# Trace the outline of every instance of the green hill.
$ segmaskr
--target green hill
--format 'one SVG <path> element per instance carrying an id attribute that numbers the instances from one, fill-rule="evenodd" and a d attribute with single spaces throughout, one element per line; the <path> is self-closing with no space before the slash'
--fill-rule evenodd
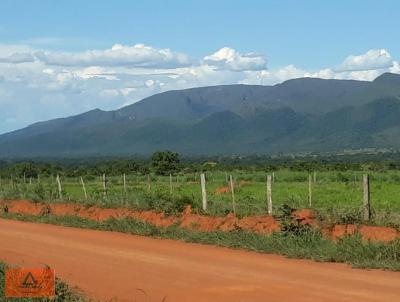
<path id="1" fill-rule="evenodd" d="M 400 74 L 384 74 L 371 82 L 306 78 L 296 79 L 272 86 L 232 85 L 196 88 L 177 91 L 170 91 L 152 96 L 134 104 L 115 111 L 94 110 L 76 116 L 37 123 L 26 128 L 9 133 L 0 136 L 0 157 L 63 157 L 76 156 L 148 154 L 158 149 L 171 149 L 187 155 L 243 154 L 309 151 L 333 151 L 354 148 L 400 148 Z"/>

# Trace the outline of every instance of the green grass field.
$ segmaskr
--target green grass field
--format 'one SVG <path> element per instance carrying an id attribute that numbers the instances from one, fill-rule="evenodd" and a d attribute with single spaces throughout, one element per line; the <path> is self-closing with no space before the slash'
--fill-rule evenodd
<path id="1" fill-rule="evenodd" d="M 126 194 L 123 185 L 123 176 L 107 177 L 107 193 L 104 194 L 102 176 L 87 176 L 83 177 L 88 198 L 85 198 L 82 186 L 79 178 L 67 178 L 61 177 L 62 193 L 62 199 L 59 195 L 57 182 L 55 177 L 41 178 L 39 182 L 35 179 L 20 179 L 8 180 L 3 179 L 0 189 L 0 198 L 8 199 L 15 198 L 23 198 L 56 202 L 65 201 L 108 207 L 128 206 L 139 209 L 149 209 L 162 210 L 168 213 L 182 210 L 189 203 L 196 211 L 201 212 L 201 191 L 199 174 L 178 174 L 172 177 L 172 194 L 169 176 L 158 176 L 152 175 L 149 183 L 147 175 L 126 175 Z M 316 182 L 312 184 L 312 208 L 316 210 L 327 219 L 334 219 L 345 222 L 361 219 L 361 212 L 363 196 L 362 181 L 362 172 L 351 172 L 316 172 Z M 379 224 L 400 225 L 400 172 L 396 171 L 369 173 L 371 180 L 371 198 L 374 221 Z M 235 180 L 235 198 L 237 215 L 241 216 L 266 213 L 266 179 L 267 173 L 257 172 L 250 173 L 245 171 L 238 170 L 230 172 Z M 296 209 L 309 207 L 308 191 L 309 193 L 308 173 L 283 170 L 274 172 L 273 195 L 273 207 L 275 212 L 284 204 Z M 209 207 L 207 212 L 212 215 L 223 215 L 232 211 L 232 193 L 217 194 L 215 189 L 228 186 L 225 172 L 206 172 L 207 183 L 206 184 Z"/>

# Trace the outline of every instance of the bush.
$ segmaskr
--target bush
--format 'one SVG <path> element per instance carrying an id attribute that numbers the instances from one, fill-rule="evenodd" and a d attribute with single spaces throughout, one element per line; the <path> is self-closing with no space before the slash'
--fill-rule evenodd
<path id="1" fill-rule="evenodd" d="M 167 193 L 157 192 L 152 194 L 147 194 L 145 197 L 145 201 L 148 209 L 159 211 L 162 211 L 169 215 L 174 214 L 180 213 L 188 206 L 195 207 L 195 202 L 193 198 L 186 196 L 172 196 Z"/>
<path id="2" fill-rule="evenodd" d="M 285 236 L 292 235 L 299 236 L 307 234 L 318 233 L 318 232 L 307 225 L 302 225 L 299 221 L 295 220 L 292 218 L 292 214 L 296 209 L 293 208 L 286 204 L 285 204 L 278 208 L 278 211 L 276 217 L 279 221 L 281 225 L 281 231 Z"/>
<path id="3" fill-rule="evenodd" d="M 153 154 L 151 159 L 152 163 L 152 167 L 153 167 L 156 174 L 161 175 L 167 175 L 176 173 L 178 170 L 178 166 L 179 162 L 180 162 L 178 153 L 176 153 L 169 151 L 158 151 Z"/>

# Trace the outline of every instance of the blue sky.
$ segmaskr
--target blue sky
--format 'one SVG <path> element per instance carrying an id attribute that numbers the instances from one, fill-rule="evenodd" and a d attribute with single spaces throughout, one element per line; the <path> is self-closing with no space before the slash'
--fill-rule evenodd
<path id="1" fill-rule="evenodd" d="M 1 0 L 0 5 L 0 133 L 10 131 L 37 121 L 74 114 L 97 108 L 109 110 L 133 103 L 149 95 L 167 90 L 209 85 L 241 83 L 248 84 L 275 84 L 291 78 L 310 76 L 328 78 L 370 80 L 386 71 L 399 72 L 400 43 L 398 39 L 398 20 L 400 9 L 400 1 L 370 1 L 366 0 L 328 1 L 233 1 L 37 1 Z"/>

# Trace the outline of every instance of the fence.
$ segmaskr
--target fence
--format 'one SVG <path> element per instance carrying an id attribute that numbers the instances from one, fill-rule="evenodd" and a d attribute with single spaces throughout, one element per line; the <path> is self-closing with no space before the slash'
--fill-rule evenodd
<path id="1" fill-rule="evenodd" d="M 274 214 L 275 209 L 284 203 L 290 203 L 290 193 L 283 201 L 282 194 L 285 189 L 293 195 L 301 193 L 301 202 L 292 205 L 299 207 L 321 207 L 321 197 L 326 200 L 324 189 L 329 192 L 328 196 L 333 196 L 331 186 L 336 186 L 354 184 L 347 193 L 352 194 L 352 208 L 362 208 L 362 216 L 365 221 L 371 219 L 372 213 L 370 185 L 370 175 L 363 175 L 361 180 L 361 173 L 352 173 L 354 177 L 349 177 L 350 172 L 345 175 L 337 174 L 336 182 L 332 182 L 332 175 L 314 172 L 305 175 L 297 173 L 258 173 L 255 177 L 256 181 L 246 181 L 239 175 L 235 176 L 226 172 L 210 172 L 175 175 L 170 174 L 166 177 L 160 177 L 152 175 L 125 175 L 108 177 L 104 174 L 100 175 L 98 183 L 95 177 L 62 178 L 58 175 L 54 176 L 30 178 L 28 182 L 26 176 L 22 178 L 10 177 L 8 183 L 4 178 L 0 179 L 0 190 L 3 198 L 8 196 L 3 191 L 15 192 L 15 197 L 22 198 L 29 198 L 34 193 L 38 194 L 38 199 L 52 199 L 72 201 L 81 200 L 92 200 L 110 201 L 114 200 L 122 205 L 132 205 L 139 204 L 139 197 L 135 198 L 135 193 L 157 194 L 167 187 L 172 201 L 182 196 L 191 197 L 194 203 L 199 202 L 203 210 L 212 212 L 219 208 L 224 211 L 239 212 L 252 212 L 251 206 L 256 206 L 258 213 L 266 212 L 270 214 Z M 388 178 L 384 179 L 382 175 L 375 176 L 379 184 L 387 184 Z M 325 204 L 340 208 L 344 206 L 331 200 Z M 358 191 L 357 187 L 362 183 L 362 190 Z M 303 196 L 305 187 L 307 191 L 307 196 Z M 388 183 L 399 188 L 396 183 Z M 40 193 L 41 187 L 45 192 Z M 308 203 L 302 202 L 305 198 Z M 344 177 L 346 181 L 340 182 Z M 259 180 L 264 176 L 264 181 Z"/>

